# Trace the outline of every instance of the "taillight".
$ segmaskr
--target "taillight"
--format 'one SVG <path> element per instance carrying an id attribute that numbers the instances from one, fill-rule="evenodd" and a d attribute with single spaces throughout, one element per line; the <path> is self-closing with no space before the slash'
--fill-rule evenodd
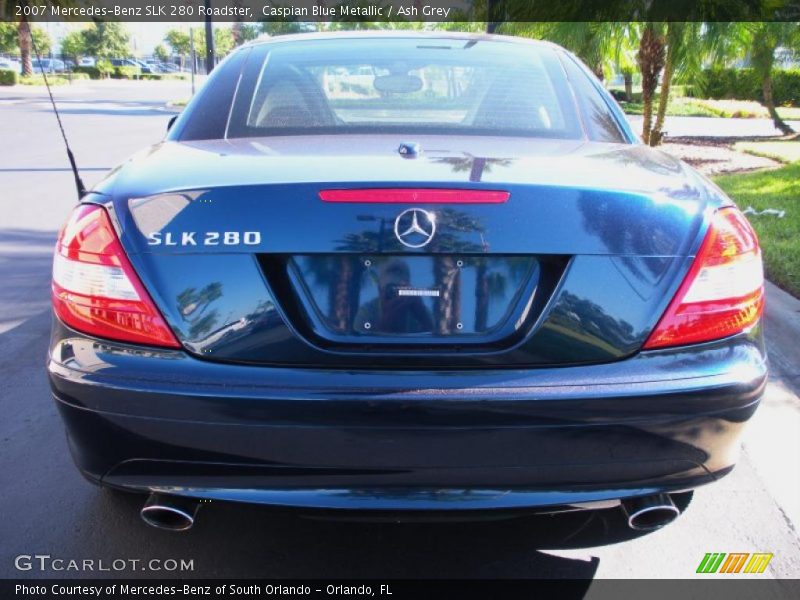
<path id="1" fill-rule="evenodd" d="M 54 257 L 52 289 L 53 304 L 56 315 L 67 325 L 77 330 L 94 336 L 134 343 L 176 348 L 180 346 L 138 278 L 121 245 L 104 208 L 88 204 L 77 207 L 59 233 Z"/>
<path id="2" fill-rule="evenodd" d="M 763 271 L 760 248 L 756 234 L 742 213 L 737 208 L 722 208 L 714 214 L 711 225 L 688 273 L 669 306 L 644 346 L 648 349 L 704 342 L 719 339 L 744 331 L 756 323 L 762 314 L 764 305 Z"/>

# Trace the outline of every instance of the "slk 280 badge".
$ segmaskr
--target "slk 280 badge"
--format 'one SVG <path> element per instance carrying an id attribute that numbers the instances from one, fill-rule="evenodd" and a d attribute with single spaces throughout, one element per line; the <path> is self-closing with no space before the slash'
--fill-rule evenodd
<path id="1" fill-rule="evenodd" d="M 242 232 L 236 231 L 211 231 L 209 232 L 152 232 L 147 235 L 148 245 L 155 246 L 233 246 L 242 245 L 251 246 L 261 244 L 261 233 L 257 231 L 246 231 Z"/>

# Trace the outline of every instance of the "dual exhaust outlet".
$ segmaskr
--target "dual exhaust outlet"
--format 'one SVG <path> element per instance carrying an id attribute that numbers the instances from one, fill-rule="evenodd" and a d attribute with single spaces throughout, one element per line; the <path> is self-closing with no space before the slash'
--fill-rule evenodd
<path id="1" fill-rule="evenodd" d="M 151 493 L 140 512 L 141 518 L 149 525 L 159 529 L 173 531 L 187 531 L 194 525 L 200 504 L 199 500 L 191 498 L 157 493 Z M 626 499 L 621 502 L 621 509 L 626 518 L 628 527 L 638 531 L 649 531 L 658 529 L 670 523 L 681 513 L 667 493 L 648 496 Z"/>
<path id="2" fill-rule="evenodd" d="M 179 496 L 156 493 L 151 493 L 140 512 L 141 518 L 149 525 L 159 529 L 173 531 L 188 531 L 194 524 L 200 504 L 197 499 Z"/>
<path id="3" fill-rule="evenodd" d="M 621 509 L 627 520 L 628 528 L 639 531 L 650 531 L 658 529 L 670 523 L 680 515 L 680 511 L 668 494 L 657 494 L 653 495 L 626 499 L 621 502 Z"/>

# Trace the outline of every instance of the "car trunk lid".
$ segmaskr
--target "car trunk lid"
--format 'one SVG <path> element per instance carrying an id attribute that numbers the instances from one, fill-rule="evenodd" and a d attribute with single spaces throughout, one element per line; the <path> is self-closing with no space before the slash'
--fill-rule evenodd
<path id="1" fill-rule="evenodd" d="M 708 198 L 693 176 L 676 160 L 644 147 L 567 141 L 420 139 L 421 156 L 407 159 L 397 152 L 398 139 L 388 136 L 335 136 L 331 141 L 300 139 L 290 138 L 199 143 L 165 143 L 136 158 L 108 183 L 126 251 L 185 348 L 208 359 L 266 364 L 430 368 L 586 363 L 619 359 L 638 350 L 660 316 L 687 268 L 704 222 Z M 359 191 L 361 200 L 325 201 L 331 191 Z M 396 190 L 432 192 L 396 201 L 386 200 Z M 505 194 L 505 201 L 468 202 L 464 197 L 498 194 Z M 182 167 L 164 170 L 163 163 Z"/>

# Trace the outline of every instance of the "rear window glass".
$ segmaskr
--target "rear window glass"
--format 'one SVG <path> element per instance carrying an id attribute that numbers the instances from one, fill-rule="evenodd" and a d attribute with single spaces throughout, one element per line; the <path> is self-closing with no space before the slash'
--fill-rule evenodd
<path id="1" fill-rule="evenodd" d="M 429 134 L 504 135 L 572 139 L 584 139 L 587 135 L 578 106 L 556 51 L 548 47 L 474 40 L 410 38 L 406 39 L 363 39 L 313 40 L 255 47 L 244 70 L 228 127 L 228 137 L 362 133 L 416 132 Z M 596 106 L 603 106 L 598 94 Z"/>
<path id="2" fill-rule="evenodd" d="M 625 140 L 614 116 L 603 98 L 594 87 L 587 74 L 571 57 L 564 56 L 563 63 L 570 82 L 574 89 L 588 137 L 593 140 L 611 142 L 624 142 Z"/>

